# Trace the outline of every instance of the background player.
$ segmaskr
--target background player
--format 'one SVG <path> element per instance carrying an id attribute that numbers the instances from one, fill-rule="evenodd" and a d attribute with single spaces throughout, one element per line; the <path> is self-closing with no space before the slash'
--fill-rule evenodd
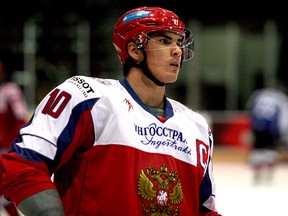
<path id="1" fill-rule="evenodd" d="M 249 160 L 254 172 L 254 183 L 258 184 L 263 181 L 271 183 L 274 171 L 279 158 L 278 150 L 281 145 L 287 144 L 288 124 L 288 98 L 286 94 L 286 88 L 279 82 L 267 88 L 260 88 L 255 90 L 251 95 L 248 101 L 247 105 L 250 115 L 253 137 L 252 149 L 249 156 Z"/>
<path id="2" fill-rule="evenodd" d="M 29 123 L 21 131 L 13 146 L 13 152 L 4 154 L 1 159 L 4 169 L 2 180 L 2 186 L 7 198 L 11 199 L 26 216 L 35 215 L 119 215 L 190 215 L 213 216 L 218 215 L 215 203 L 215 188 L 212 165 L 213 139 L 209 126 L 202 116 L 176 101 L 165 96 L 166 85 L 177 80 L 182 63 L 193 57 L 193 36 L 176 14 L 166 9 L 155 7 L 141 7 L 129 11 L 120 17 L 114 28 L 113 41 L 123 67 L 124 78 L 120 80 L 104 79 L 80 76 L 71 77 L 55 88 L 41 101 Z M 53 182 L 49 178 L 54 174 Z"/>
<path id="3" fill-rule="evenodd" d="M 20 128 L 27 122 L 28 112 L 26 101 L 22 90 L 19 85 L 15 82 L 11 80 L 12 71 L 6 71 L 6 63 L 4 66 L 4 61 L 0 61 L 0 155 L 5 152 L 11 150 L 13 140 L 15 139 L 17 135 Z M 18 215 L 15 206 L 9 201 L 5 199 L 0 188 L 0 215 L 6 214 L 10 216 L 14 216 Z"/>

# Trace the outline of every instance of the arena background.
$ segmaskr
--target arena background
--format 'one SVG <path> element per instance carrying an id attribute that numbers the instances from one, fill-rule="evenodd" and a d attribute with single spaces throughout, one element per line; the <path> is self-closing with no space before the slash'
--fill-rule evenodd
<path id="1" fill-rule="evenodd" d="M 217 187 L 219 211 L 225 216 L 282 215 L 287 212 L 285 208 L 288 189 L 287 179 L 288 175 L 287 157 L 287 146 L 282 146 L 280 152 L 280 163 L 275 175 L 274 181 L 269 185 L 252 185 L 252 173 L 248 165 L 247 160 L 251 143 L 251 132 L 245 107 L 248 97 L 259 85 L 260 77 L 263 81 L 262 86 L 266 86 L 271 81 L 281 80 L 283 84 L 288 84 L 288 21 L 285 6 L 278 2 L 264 2 L 252 4 L 251 1 L 215 2 L 202 1 L 188 2 L 183 0 L 173 1 L 127 1 L 98 0 L 68 1 L 45 0 L 41 1 L 32 0 L 20 1 L 11 0 L 0 5 L 0 58 L 5 64 L 8 73 L 15 72 L 12 78 L 22 86 L 32 114 L 32 110 L 45 94 L 53 87 L 68 77 L 76 74 L 80 74 L 112 78 L 117 78 L 121 77 L 120 66 L 112 42 L 112 30 L 116 21 L 126 10 L 145 5 L 165 7 L 177 13 L 194 33 L 195 43 L 195 56 L 193 60 L 183 64 L 182 71 L 178 82 L 168 87 L 168 96 L 173 97 L 206 116 L 214 133 L 215 148 L 214 157 L 214 168 Z"/>

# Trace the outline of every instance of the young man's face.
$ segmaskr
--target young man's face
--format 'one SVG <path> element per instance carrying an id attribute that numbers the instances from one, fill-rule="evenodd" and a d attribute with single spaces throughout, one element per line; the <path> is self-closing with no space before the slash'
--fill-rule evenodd
<path id="1" fill-rule="evenodd" d="M 180 70 L 182 51 L 181 49 L 183 38 L 179 35 L 175 33 L 166 31 L 157 32 L 152 34 L 148 41 L 147 45 L 145 49 L 147 56 L 147 64 L 149 69 L 155 77 L 159 80 L 164 83 L 171 83 L 176 81 Z"/>

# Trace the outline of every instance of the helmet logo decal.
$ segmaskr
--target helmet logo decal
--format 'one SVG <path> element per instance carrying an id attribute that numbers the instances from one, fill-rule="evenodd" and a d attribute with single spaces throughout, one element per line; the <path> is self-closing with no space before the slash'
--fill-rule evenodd
<path id="1" fill-rule="evenodd" d="M 131 13 L 126 15 L 123 19 L 123 23 L 125 23 L 136 19 L 148 17 L 148 15 L 150 11 L 148 10 L 143 10 L 134 12 Z"/>
<path id="2" fill-rule="evenodd" d="M 177 19 L 172 19 L 173 22 L 177 27 L 179 23 L 179 20 Z"/>
<path id="3" fill-rule="evenodd" d="M 142 35 L 138 35 L 137 37 L 137 41 L 136 42 L 139 49 L 142 48 L 143 44 L 143 42 Z"/>
<path id="4" fill-rule="evenodd" d="M 180 209 L 178 205 L 182 202 L 183 198 L 182 186 L 180 180 L 176 171 L 172 172 L 168 172 L 168 169 L 164 163 L 160 168 L 160 170 L 157 168 L 154 169 L 150 167 L 144 170 L 141 170 L 138 180 L 138 195 L 140 196 L 144 213 L 148 216 L 155 215 L 161 215 L 165 216 L 172 215 L 180 215 Z"/>

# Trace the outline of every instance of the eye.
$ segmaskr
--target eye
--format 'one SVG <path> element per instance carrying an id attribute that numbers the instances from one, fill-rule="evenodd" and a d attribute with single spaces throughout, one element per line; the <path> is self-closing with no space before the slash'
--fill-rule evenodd
<path id="1" fill-rule="evenodd" d="M 184 45 L 184 39 L 182 38 L 180 38 L 176 43 L 178 47 L 183 47 Z"/>
<path id="2" fill-rule="evenodd" d="M 161 40 L 160 38 L 158 42 L 162 45 L 164 45 L 169 46 L 172 42 L 169 40 L 165 38 L 161 38 Z"/>
<path id="3" fill-rule="evenodd" d="M 183 41 L 179 41 L 176 43 L 178 47 L 183 47 Z"/>
<path id="4" fill-rule="evenodd" d="M 162 38 L 158 40 L 158 43 L 162 45 L 169 46 L 170 46 L 176 43 L 177 46 L 179 47 L 183 47 L 183 40 L 177 40 L 177 41 L 165 38 Z"/>

